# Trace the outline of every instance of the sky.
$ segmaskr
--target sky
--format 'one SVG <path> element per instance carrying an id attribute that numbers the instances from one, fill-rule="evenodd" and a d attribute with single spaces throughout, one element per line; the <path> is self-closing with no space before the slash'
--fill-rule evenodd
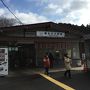
<path id="1" fill-rule="evenodd" d="M 22 23 L 26 24 L 30 24 L 46 22 L 64 23 L 69 23 L 77 25 L 81 25 L 83 24 L 85 25 L 90 24 L 90 0 L 3 0 L 4 2 L 15 15 L 16 16 L 17 16 Z M 3 16 L 7 18 L 16 18 L 8 11 L 7 7 L 6 9 L 0 0 L 0 16 Z"/>

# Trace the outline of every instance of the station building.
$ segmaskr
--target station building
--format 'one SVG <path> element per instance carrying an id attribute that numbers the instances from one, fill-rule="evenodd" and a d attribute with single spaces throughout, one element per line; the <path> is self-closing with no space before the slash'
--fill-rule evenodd
<path id="1" fill-rule="evenodd" d="M 10 68 L 21 67 L 42 67 L 43 65 L 43 61 L 42 63 L 43 57 L 46 53 L 51 53 L 53 55 L 54 59 L 53 63 L 53 67 L 62 67 L 64 66 L 63 59 L 63 55 L 66 53 L 68 53 L 71 58 L 72 58 L 74 66 L 75 65 L 79 64 L 78 63 L 82 58 L 82 54 L 85 54 L 85 40 L 87 43 L 87 39 L 85 35 L 87 35 L 82 32 L 83 27 L 75 25 L 67 24 L 49 22 L 45 22 L 43 23 L 39 23 L 26 25 L 22 25 L 7 27 L 1 27 L 0 30 L 0 47 L 6 47 L 8 48 L 9 56 L 8 61 L 9 59 L 9 66 Z M 89 43 L 86 46 L 90 47 L 90 43 Z M 90 55 L 90 51 L 87 50 L 87 51 Z"/>
<path id="2" fill-rule="evenodd" d="M 82 37 L 83 35 L 84 48 L 84 54 L 82 54 L 82 57 L 84 57 L 87 65 L 89 69 L 90 67 L 90 27 L 85 28 L 87 29 L 83 28 L 85 29 L 81 30 Z"/>

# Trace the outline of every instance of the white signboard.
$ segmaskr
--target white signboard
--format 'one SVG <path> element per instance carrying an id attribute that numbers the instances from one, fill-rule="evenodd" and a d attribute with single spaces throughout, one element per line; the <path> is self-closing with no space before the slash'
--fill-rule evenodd
<path id="1" fill-rule="evenodd" d="M 8 49 L 6 48 L 0 48 L 0 76 L 8 75 Z"/>
<path id="2" fill-rule="evenodd" d="M 44 31 L 37 31 L 36 34 L 38 37 L 65 37 L 65 33 L 61 32 L 56 32 Z"/>

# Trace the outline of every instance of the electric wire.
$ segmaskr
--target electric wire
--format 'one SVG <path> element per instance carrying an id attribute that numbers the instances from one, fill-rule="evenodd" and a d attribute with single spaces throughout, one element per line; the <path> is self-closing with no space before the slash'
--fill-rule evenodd
<path id="1" fill-rule="evenodd" d="M 18 20 L 19 24 L 23 25 L 23 24 L 19 19 L 10 9 L 4 2 L 3 0 L 0 0 L 4 6 L 8 9 L 11 14 Z"/>

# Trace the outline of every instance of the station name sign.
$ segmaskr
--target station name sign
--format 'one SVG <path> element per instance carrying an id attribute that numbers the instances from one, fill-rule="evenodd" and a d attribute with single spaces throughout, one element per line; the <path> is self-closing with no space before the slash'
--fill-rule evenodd
<path id="1" fill-rule="evenodd" d="M 36 36 L 41 37 L 65 37 L 65 33 L 63 32 L 56 32 L 44 31 L 37 31 L 36 34 Z"/>

